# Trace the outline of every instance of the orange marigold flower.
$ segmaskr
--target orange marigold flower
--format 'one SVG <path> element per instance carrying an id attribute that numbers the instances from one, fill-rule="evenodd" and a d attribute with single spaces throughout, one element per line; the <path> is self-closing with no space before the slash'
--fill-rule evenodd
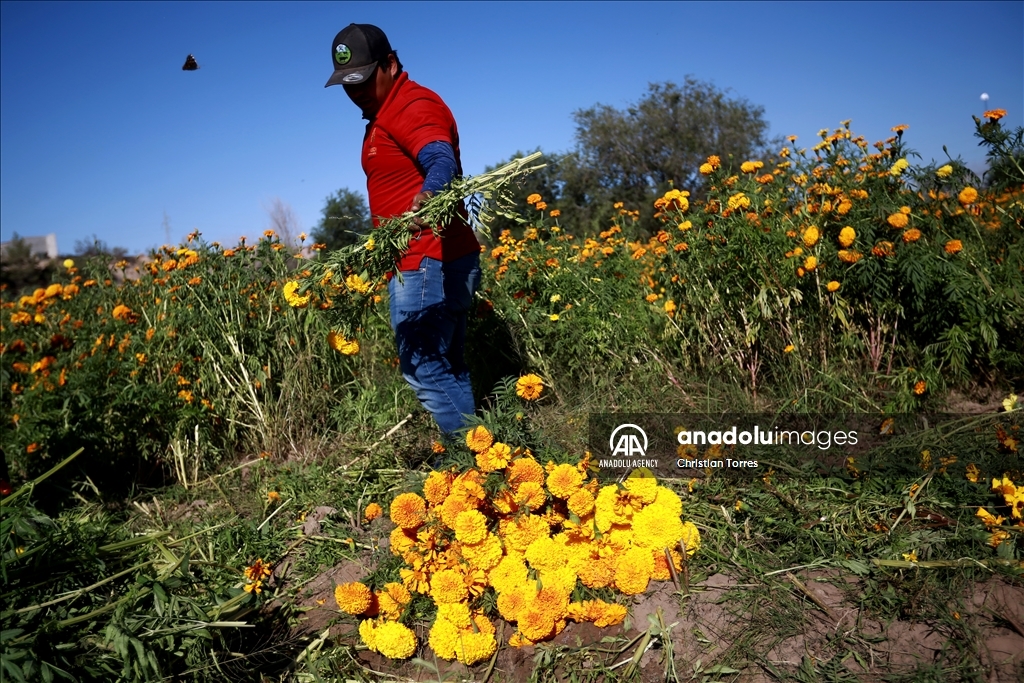
<path id="1" fill-rule="evenodd" d="M 850 226 L 846 226 L 839 232 L 838 241 L 842 247 L 847 248 L 851 246 L 855 240 L 856 236 L 855 230 Z"/>
<path id="2" fill-rule="evenodd" d="M 872 248 L 872 254 L 879 258 L 892 256 L 894 252 L 894 246 L 892 242 L 886 241 L 881 241 Z"/>
<path id="3" fill-rule="evenodd" d="M 827 285 L 827 290 L 830 292 L 835 292 L 839 290 L 841 285 L 838 281 L 830 281 Z"/>
<path id="4" fill-rule="evenodd" d="M 451 480 L 447 473 L 437 472 L 431 472 L 428 476 L 424 484 L 424 495 L 426 499 L 432 506 L 441 504 L 449 494 L 450 490 Z"/>
<path id="5" fill-rule="evenodd" d="M 540 194 L 534 193 L 528 196 L 526 200 L 528 204 L 535 204 L 541 201 L 542 198 Z"/>
<path id="6" fill-rule="evenodd" d="M 963 189 L 958 195 L 958 201 L 963 205 L 970 205 L 977 201 L 978 197 L 978 192 L 975 188 L 968 186 Z"/>
<path id="7" fill-rule="evenodd" d="M 366 506 L 364 513 L 364 517 L 366 521 L 371 521 L 380 517 L 383 513 L 382 507 L 378 503 L 374 502 Z"/>
<path id="8" fill-rule="evenodd" d="M 477 510 L 467 510 L 459 514 L 456 518 L 454 528 L 457 540 L 466 544 L 475 544 L 484 540 L 487 534 L 487 520 L 485 516 Z"/>
<path id="9" fill-rule="evenodd" d="M 902 239 L 905 243 L 909 243 L 914 242 L 920 239 L 922 235 L 921 231 L 916 228 L 911 228 L 903 233 Z"/>
<path id="10" fill-rule="evenodd" d="M 896 212 L 887 217 L 887 223 L 894 228 L 901 229 L 906 227 L 909 222 L 907 215 L 901 212 Z"/>
<path id="11" fill-rule="evenodd" d="M 482 425 L 478 425 L 466 433 L 466 441 L 467 445 L 473 452 L 480 453 L 484 451 L 492 445 L 493 441 L 493 435 Z"/>
<path id="12" fill-rule="evenodd" d="M 365 613 L 370 607 L 374 598 L 373 594 L 367 586 L 360 582 L 351 582 L 343 584 L 337 585 L 335 589 L 335 598 L 338 605 L 342 611 L 352 615 L 360 615 Z"/>
<path id="13" fill-rule="evenodd" d="M 814 246 L 819 241 L 820 233 L 816 226 L 810 226 L 803 232 L 802 239 L 804 245 L 809 248 Z"/>
<path id="14" fill-rule="evenodd" d="M 556 466 L 550 473 L 547 478 L 547 486 L 552 495 L 563 500 L 569 498 L 580 489 L 583 479 L 583 475 L 575 466 L 567 464 L 562 464 Z"/>
<path id="15" fill-rule="evenodd" d="M 405 529 L 415 529 L 422 525 L 425 519 L 426 503 L 419 495 L 410 492 L 401 494 L 394 499 L 390 508 L 390 520 L 399 527 Z"/>
<path id="16" fill-rule="evenodd" d="M 962 242 L 959 240 L 954 239 L 949 241 L 945 244 L 944 249 L 949 255 L 954 255 L 962 251 L 963 247 Z"/>
<path id="17" fill-rule="evenodd" d="M 561 214 L 560 210 L 556 209 L 554 209 L 549 212 L 549 216 L 553 218 L 559 217 Z"/>
<path id="18" fill-rule="evenodd" d="M 915 383 L 913 390 L 914 394 L 919 395 L 923 395 L 927 389 L 927 385 L 925 381 L 920 380 Z"/>
<path id="19" fill-rule="evenodd" d="M 1006 116 L 1007 113 L 1005 109 L 995 109 L 993 110 L 989 110 L 984 112 L 983 116 L 993 122 L 997 121 Z"/>
<path id="20" fill-rule="evenodd" d="M 544 386 L 543 381 L 537 374 L 528 374 L 519 378 L 516 383 L 516 392 L 518 396 L 526 400 L 532 401 L 540 397 Z"/>

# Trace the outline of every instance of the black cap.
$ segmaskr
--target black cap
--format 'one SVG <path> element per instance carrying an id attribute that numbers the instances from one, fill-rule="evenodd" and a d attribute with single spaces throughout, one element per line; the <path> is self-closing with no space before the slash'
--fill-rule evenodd
<path id="1" fill-rule="evenodd" d="M 363 82 L 372 75 L 379 61 L 383 60 L 392 50 L 389 41 L 383 31 L 377 27 L 369 24 L 358 24 L 352 23 L 335 36 L 331 50 L 332 64 L 335 71 L 324 87 L 340 84 L 356 85 Z"/>

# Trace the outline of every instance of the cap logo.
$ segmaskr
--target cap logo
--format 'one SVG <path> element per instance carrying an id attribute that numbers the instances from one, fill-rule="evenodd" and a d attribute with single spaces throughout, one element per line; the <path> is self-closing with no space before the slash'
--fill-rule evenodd
<path id="1" fill-rule="evenodd" d="M 347 64 L 351 59 L 352 53 L 349 47 L 344 44 L 340 44 L 335 47 L 334 61 L 340 66 Z"/>
<path id="2" fill-rule="evenodd" d="M 358 73 L 353 73 L 345 75 L 342 79 L 342 82 L 347 83 L 355 83 L 363 81 L 364 77 Z"/>

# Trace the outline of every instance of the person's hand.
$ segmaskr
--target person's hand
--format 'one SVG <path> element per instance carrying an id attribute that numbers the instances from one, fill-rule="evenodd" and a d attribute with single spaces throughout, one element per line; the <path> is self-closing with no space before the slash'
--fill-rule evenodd
<path id="1" fill-rule="evenodd" d="M 433 196 L 432 192 L 427 191 L 425 192 L 421 192 L 415 195 L 410 207 L 410 211 L 415 212 L 419 211 L 427 201 Z M 410 226 L 410 229 L 415 230 L 430 227 L 422 218 L 417 217 L 413 219 L 413 224 L 417 227 Z"/>

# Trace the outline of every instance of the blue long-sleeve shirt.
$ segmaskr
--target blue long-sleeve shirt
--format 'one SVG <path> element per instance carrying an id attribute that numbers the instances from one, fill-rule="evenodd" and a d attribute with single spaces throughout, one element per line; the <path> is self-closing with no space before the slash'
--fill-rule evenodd
<path id="1" fill-rule="evenodd" d="M 457 170 L 457 165 L 453 148 L 449 143 L 442 141 L 429 143 L 422 148 L 417 156 L 417 160 L 427 173 L 421 191 L 436 194 L 450 183 L 455 177 Z"/>

